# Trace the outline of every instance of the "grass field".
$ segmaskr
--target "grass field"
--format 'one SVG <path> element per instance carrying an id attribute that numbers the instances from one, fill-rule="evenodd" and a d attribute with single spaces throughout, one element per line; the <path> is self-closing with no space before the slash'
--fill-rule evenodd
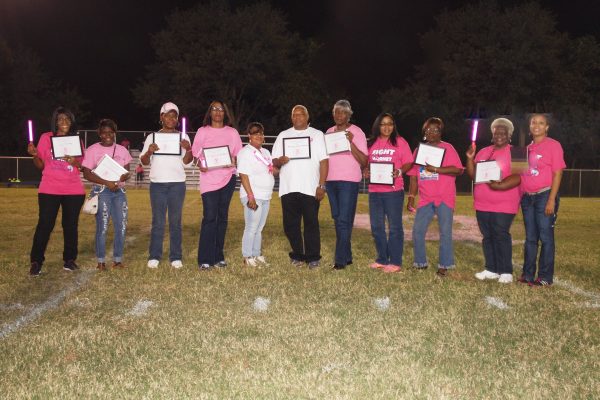
<path id="1" fill-rule="evenodd" d="M 163 262 L 157 271 L 146 268 L 150 215 L 147 190 L 129 190 L 130 218 L 124 270 L 96 272 L 93 248 L 94 218 L 83 214 L 80 219 L 80 271 L 74 274 L 62 270 L 62 232 L 59 221 L 50 241 L 42 276 L 28 277 L 29 251 L 37 217 L 37 195 L 34 189 L 0 189 L 0 333 L 0 398 L 242 398 L 246 399 L 295 398 L 333 399 L 450 398 L 600 398 L 600 216 L 598 199 L 563 199 L 557 229 L 556 285 L 548 289 L 477 281 L 473 276 L 483 265 L 480 244 L 470 241 L 455 241 L 457 269 L 445 280 L 436 279 L 434 268 L 421 272 L 408 269 L 400 274 L 385 274 L 367 269 L 375 254 L 369 230 L 354 229 L 354 264 L 340 273 L 327 267 L 333 260 L 334 230 L 327 203 L 320 211 L 323 267 L 313 271 L 291 267 L 287 260 L 288 245 L 282 231 L 280 201 L 274 198 L 264 237 L 264 252 L 272 266 L 250 270 L 241 265 L 242 209 L 237 197 L 233 199 L 226 245 L 228 269 L 198 272 L 195 262 L 202 202 L 197 191 L 188 191 L 184 212 L 184 268 L 176 271 Z M 473 217 L 470 197 L 460 197 L 455 214 Z M 523 240 L 522 220 L 518 216 L 513 227 L 514 240 Z M 437 262 L 437 241 L 428 243 L 429 262 Z M 404 265 L 412 264 L 412 243 L 405 242 Z M 522 263 L 521 244 L 514 246 L 514 263 Z M 367 213 L 366 196 L 361 195 L 358 213 Z"/>

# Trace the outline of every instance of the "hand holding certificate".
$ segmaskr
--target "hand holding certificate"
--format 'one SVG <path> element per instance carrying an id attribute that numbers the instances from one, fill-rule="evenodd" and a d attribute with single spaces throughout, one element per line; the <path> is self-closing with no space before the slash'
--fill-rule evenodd
<path id="1" fill-rule="evenodd" d="M 311 148 L 310 137 L 306 136 L 307 137 L 287 138 L 283 138 L 283 155 L 288 157 L 290 160 L 299 159 L 311 159 Z"/>
<path id="2" fill-rule="evenodd" d="M 476 170 L 474 184 L 487 183 L 493 181 L 499 181 L 502 179 L 501 175 L 501 171 L 498 164 L 495 160 L 488 161 L 481 161 L 476 164 Z"/>
<path id="3" fill-rule="evenodd" d="M 181 155 L 181 135 L 179 132 L 175 133 L 170 133 L 154 132 L 153 135 L 153 142 L 157 145 L 159 149 L 152 154 L 156 155 Z"/>
<path id="4" fill-rule="evenodd" d="M 394 163 L 378 162 L 372 162 L 369 164 L 370 184 L 394 185 Z"/>
<path id="5" fill-rule="evenodd" d="M 79 136 L 75 135 L 67 135 L 63 136 L 52 136 L 51 139 L 52 151 L 54 159 L 59 159 L 64 158 L 68 156 L 75 157 L 79 157 L 83 156 L 83 152 Z"/>
<path id="6" fill-rule="evenodd" d="M 92 172 L 101 178 L 105 180 L 112 181 L 119 181 L 122 175 L 127 173 L 128 171 L 116 162 L 116 161 L 106 154 L 105 154 L 96 168 Z"/>
<path id="7" fill-rule="evenodd" d="M 211 169 L 231 167 L 233 164 L 229 148 L 229 146 L 219 146 L 217 147 L 203 148 L 203 157 L 204 165 L 207 169 Z"/>
<path id="8" fill-rule="evenodd" d="M 430 165 L 437 168 L 441 167 L 445 153 L 445 149 L 443 148 L 421 143 L 418 148 L 415 160 L 415 164 L 424 166 L 426 165 Z"/>
<path id="9" fill-rule="evenodd" d="M 324 135 L 325 140 L 326 150 L 329 155 L 345 152 L 351 151 L 350 143 L 347 137 L 347 131 L 338 131 L 330 133 Z"/>

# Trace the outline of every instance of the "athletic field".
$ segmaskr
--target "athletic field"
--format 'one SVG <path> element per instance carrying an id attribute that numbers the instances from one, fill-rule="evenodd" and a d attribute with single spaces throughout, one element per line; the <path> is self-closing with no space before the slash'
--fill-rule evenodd
<path id="1" fill-rule="evenodd" d="M 130 214 L 125 257 L 126 270 L 95 271 L 93 216 L 81 215 L 79 272 L 71 273 L 62 270 L 62 232 L 59 218 L 48 248 L 41 277 L 29 277 L 29 252 L 37 218 L 37 195 L 35 189 L 0 189 L 0 399 L 44 398 L 371 399 L 450 399 L 495 398 L 501 399 L 600 398 L 600 200 L 562 198 L 556 234 L 557 248 L 555 285 L 550 288 L 532 288 L 516 283 L 508 285 L 477 281 L 472 274 L 482 269 L 483 260 L 470 197 L 459 196 L 455 222 L 455 253 L 457 268 L 443 281 L 435 276 L 435 269 L 388 274 L 366 268 L 376 255 L 369 229 L 354 228 L 354 264 L 344 271 L 331 270 L 335 238 L 329 207 L 325 200 L 320 212 L 323 261 L 319 270 L 297 269 L 288 263 L 288 244 L 282 229 L 280 201 L 274 198 L 262 245 L 270 267 L 248 269 L 241 264 L 242 207 L 235 192 L 232 202 L 226 246 L 228 268 L 199 273 L 195 261 L 202 205 L 198 191 L 188 190 L 184 212 L 184 269 L 174 270 L 164 260 L 156 271 L 146 267 L 151 214 L 147 190 L 128 190 Z M 520 215 L 513 224 L 514 264 L 521 265 L 523 230 Z M 360 195 L 357 223 L 366 224 L 367 196 Z M 437 264 L 437 243 L 434 235 L 428 245 L 429 261 Z M 404 267 L 412 264 L 412 242 L 405 240 Z M 413 225 L 410 215 L 405 221 L 406 231 Z"/>

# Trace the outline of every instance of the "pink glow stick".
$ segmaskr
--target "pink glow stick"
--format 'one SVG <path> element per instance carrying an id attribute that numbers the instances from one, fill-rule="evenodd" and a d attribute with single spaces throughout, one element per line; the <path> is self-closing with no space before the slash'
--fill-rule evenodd
<path id="1" fill-rule="evenodd" d="M 33 127 L 32 120 L 28 120 L 28 134 L 29 142 L 32 143 L 33 143 L 34 140 L 33 135 Z"/>
<path id="2" fill-rule="evenodd" d="M 479 122 L 476 118 L 473 122 L 472 134 L 471 135 L 472 146 L 475 147 L 475 144 L 477 136 L 478 122 Z"/>
<path id="3" fill-rule="evenodd" d="M 182 117 L 182 140 L 183 138 L 183 134 L 187 133 L 186 132 L 186 118 L 184 117 Z"/>

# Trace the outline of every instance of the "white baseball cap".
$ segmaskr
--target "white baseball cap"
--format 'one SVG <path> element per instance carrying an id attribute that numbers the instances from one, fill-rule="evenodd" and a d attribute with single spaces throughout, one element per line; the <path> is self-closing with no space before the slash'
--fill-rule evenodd
<path id="1" fill-rule="evenodd" d="M 161 115 L 173 110 L 176 111 L 177 114 L 179 114 L 179 111 L 178 106 L 171 102 L 167 102 L 162 105 L 160 112 Z"/>

